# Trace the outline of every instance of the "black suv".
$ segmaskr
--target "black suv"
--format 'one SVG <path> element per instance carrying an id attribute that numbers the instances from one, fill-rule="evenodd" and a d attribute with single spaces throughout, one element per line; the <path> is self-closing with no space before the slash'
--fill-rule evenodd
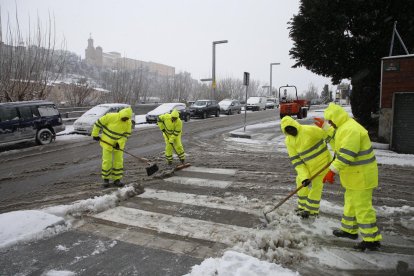
<path id="1" fill-rule="evenodd" d="M 60 114 L 53 102 L 43 101 L 27 101 L 25 102 L 16 102 L 0 103 L 0 145 L 9 145 L 29 141 L 35 141 L 39 144 L 46 144 L 50 143 L 55 139 L 56 133 L 64 130 L 65 128 Z"/>
<path id="2" fill-rule="evenodd" d="M 204 119 L 211 115 L 213 115 L 217 117 L 219 117 L 220 113 L 220 107 L 216 101 L 214 100 L 197 100 L 190 108 L 190 116 L 193 117 L 200 117 Z"/>

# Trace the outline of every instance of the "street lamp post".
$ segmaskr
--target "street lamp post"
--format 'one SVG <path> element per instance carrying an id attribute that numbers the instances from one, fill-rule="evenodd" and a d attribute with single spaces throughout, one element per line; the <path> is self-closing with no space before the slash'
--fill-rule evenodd
<path id="1" fill-rule="evenodd" d="M 228 43 L 228 40 L 222 40 L 220 41 L 213 41 L 212 46 L 213 44 L 213 49 L 212 66 L 212 83 L 213 93 L 213 97 L 216 98 L 216 85 L 215 68 L 215 48 L 216 44 L 219 44 Z"/>
<path id="2" fill-rule="evenodd" d="M 272 96 L 272 66 L 275 65 L 280 65 L 280 63 L 270 63 L 270 86 L 269 91 L 270 89 L 270 93 Z"/>
<path id="3" fill-rule="evenodd" d="M 271 95 L 271 91 L 270 86 L 265 85 L 261 87 L 264 89 L 266 89 L 267 87 L 268 91 L 270 97 Z"/>

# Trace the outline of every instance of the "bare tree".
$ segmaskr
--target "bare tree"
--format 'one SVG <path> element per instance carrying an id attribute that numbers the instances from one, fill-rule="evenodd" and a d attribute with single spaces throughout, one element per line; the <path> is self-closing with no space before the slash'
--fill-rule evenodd
<path id="1" fill-rule="evenodd" d="M 83 106 L 90 105 L 95 99 L 97 95 L 93 92 L 95 91 L 93 87 L 89 84 L 87 79 L 86 78 L 82 78 L 75 82 L 69 84 L 67 88 L 64 92 L 65 98 L 71 106 Z"/>
<path id="2" fill-rule="evenodd" d="M 45 28 L 40 27 L 42 26 L 39 18 L 37 18 L 37 22 L 33 30 L 29 19 L 28 34 L 24 37 L 21 31 L 17 11 L 15 17 L 15 28 L 12 25 L 8 14 L 5 36 L 1 33 L 0 40 L 0 102 L 29 100 L 36 99 L 45 99 L 50 91 L 49 84 L 57 79 L 61 73 L 65 62 L 65 57 L 55 52 L 56 45 L 54 20 L 52 20 L 50 14 Z M 0 16 L 0 30 L 2 30 L 2 20 Z"/>
<path id="3" fill-rule="evenodd" d="M 306 91 L 304 91 L 304 95 L 303 96 L 306 100 L 319 99 L 319 94 L 317 90 L 317 88 L 313 83 L 309 83 L 308 87 Z"/>

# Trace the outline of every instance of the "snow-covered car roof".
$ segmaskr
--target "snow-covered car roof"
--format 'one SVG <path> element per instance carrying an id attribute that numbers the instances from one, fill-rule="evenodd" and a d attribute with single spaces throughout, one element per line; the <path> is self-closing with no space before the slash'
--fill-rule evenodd
<path id="1" fill-rule="evenodd" d="M 74 122 L 74 124 L 79 123 L 94 125 L 95 121 L 108 112 L 109 109 L 113 107 L 128 107 L 131 105 L 119 103 L 108 103 L 106 104 L 101 104 L 93 107 L 87 111 Z"/>
<path id="2" fill-rule="evenodd" d="M 223 100 L 218 103 L 220 105 L 227 106 L 231 104 L 234 100 L 226 99 Z"/>
<path id="3" fill-rule="evenodd" d="M 187 106 L 183 103 L 164 103 L 159 106 L 146 114 L 149 115 L 159 115 L 163 114 L 168 113 L 175 107 L 178 105 L 181 106 L 185 107 Z"/>

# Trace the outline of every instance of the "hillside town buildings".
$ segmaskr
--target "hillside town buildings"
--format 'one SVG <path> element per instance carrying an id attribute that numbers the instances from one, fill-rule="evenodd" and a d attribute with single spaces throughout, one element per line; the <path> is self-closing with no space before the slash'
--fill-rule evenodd
<path id="1" fill-rule="evenodd" d="M 103 48 L 100 46 L 94 47 L 94 40 L 90 37 L 88 40 L 88 45 L 85 51 L 85 60 L 87 64 L 102 67 L 117 68 L 115 67 L 122 66 L 131 70 L 139 68 L 146 68 L 151 72 L 163 76 L 175 76 L 175 67 L 149 61 L 149 62 L 134 59 L 125 57 L 122 57 L 120 53 L 116 52 L 103 52 Z"/>

